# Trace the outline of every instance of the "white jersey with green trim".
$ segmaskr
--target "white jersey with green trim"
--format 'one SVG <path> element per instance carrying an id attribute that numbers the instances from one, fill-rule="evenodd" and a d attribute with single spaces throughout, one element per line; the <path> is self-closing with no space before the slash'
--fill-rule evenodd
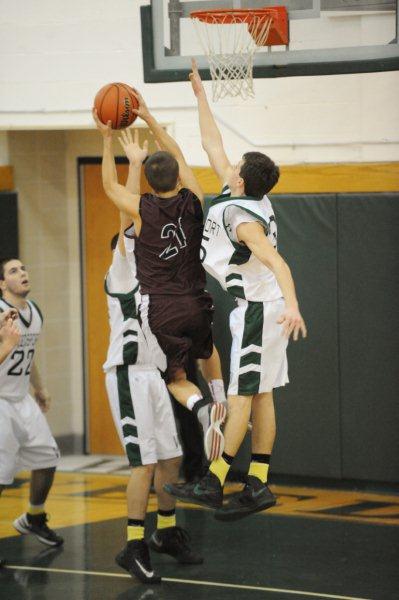
<path id="1" fill-rule="evenodd" d="M 215 278 L 226 291 L 235 297 L 258 302 L 275 300 L 283 296 L 275 276 L 262 262 L 251 253 L 247 246 L 238 242 L 236 235 L 236 229 L 240 223 L 258 221 L 264 226 L 265 232 L 270 242 L 277 248 L 277 228 L 273 209 L 270 200 L 265 196 L 261 199 L 246 197 L 231 197 L 226 187 L 221 195 L 212 200 L 204 227 L 202 247 L 202 258 L 205 269 Z"/>
<path id="2" fill-rule="evenodd" d="M 112 263 L 106 276 L 104 285 L 107 298 L 110 332 L 109 346 L 106 361 L 103 366 L 105 372 L 115 367 L 123 365 L 131 365 L 150 366 L 164 371 L 166 367 L 166 360 L 162 351 L 152 337 L 140 323 L 138 308 L 141 301 L 141 296 L 137 279 L 134 252 L 134 238 L 125 239 L 126 256 L 122 256 L 117 246 L 114 251 Z"/>
<path id="3" fill-rule="evenodd" d="M 18 311 L 18 316 L 17 323 L 21 333 L 19 344 L 10 353 L 0 365 L 0 398 L 10 401 L 20 401 L 24 399 L 29 392 L 30 378 L 31 368 L 35 352 L 35 346 L 41 332 L 43 320 L 41 312 L 34 302 L 28 300 L 26 308 Z M 3 312 L 13 307 L 0 297 L 0 311 Z"/>

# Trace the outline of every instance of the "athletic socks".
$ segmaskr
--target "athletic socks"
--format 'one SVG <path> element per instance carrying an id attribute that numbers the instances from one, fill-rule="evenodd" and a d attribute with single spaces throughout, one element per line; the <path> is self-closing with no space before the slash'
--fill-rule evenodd
<path id="1" fill-rule="evenodd" d="M 45 513 L 45 504 L 37 505 L 29 504 L 29 507 L 27 513 L 29 515 L 34 516 Z"/>
<path id="2" fill-rule="evenodd" d="M 127 542 L 134 540 L 140 540 L 144 539 L 144 520 L 128 519 L 127 530 Z"/>
<path id="3" fill-rule="evenodd" d="M 210 418 L 209 405 L 213 403 L 210 399 L 202 397 L 198 395 L 193 395 L 195 396 L 190 397 L 187 403 L 187 407 L 194 413 L 200 423 L 205 434 L 209 427 L 210 423 Z"/>
<path id="4" fill-rule="evenodd" d="M 249 471 L 247 475 L 257 477 L 264 485 L 267 481 L 268 474 L 270 459 L 271 454 L 251 454 L 251 461 Z"/>
<path id="5" fill-rule="evenodd" d="M 166 511 L 164 510 L 158 509 L 157 518 L 157 529 L 164 529 L 176 526 L 176 516 L 175 509 L 170 510 Z"/>
<path id="6" fill-rule="evenodd" d="M 211 400 L 203 398 L 202 396 L 198 394 L 193 394 L 187 401 L 187 408 L 193 412 L 198 416 L 198 411 L 203 407 L 209 404 Z"/>
<path id="7" fill-rule="evenodd" d="M 214 379 L 210 381 L 209 381 L 208 385 L 211 392 L 212 397 L 215 402 L 220 402 L 224 404 L 228 403 L 227 402 L 225 393 L 224 384 L 222 379 Z"/>
<path id="8" fill-rule="evenodd" d="M 229 470 L 234 459 L 235 458 L 223 452 L 222 456 L 219 459 L 212 461 L 208 470 L 218 477 L 222 487 L 223 487 Z"/>

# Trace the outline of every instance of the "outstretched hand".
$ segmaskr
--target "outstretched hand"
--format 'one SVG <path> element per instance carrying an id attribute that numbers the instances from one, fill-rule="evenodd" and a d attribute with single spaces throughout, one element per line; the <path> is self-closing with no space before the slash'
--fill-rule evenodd
<path id="1" fill-rule="evenodd" d="M 137 109 L 132 109 L 135 114 L 141 118 L 146 122 L 151 116 L 150 112 L 146 104 L 144 99 L 137 89 L 133 88 L 132 88 L 139 105 Z"/>
<path id="2" fill-rule="evenodd" d="M 197 64 L 195 59 L 193 57 L 191 60 L 191 64 L 192 70 L 190 74 L 189 73 L 189 78 L 195 95 L 198 96 L 200 93 L 204 91 L 204 89 L 201 78 L 199 73 Z"/>
<path id="3" fill-rule="evenodd" d="M 127 129 L 122 131 L 119 140 L 122 147 L 125 152 L 127 157 L 132 165 L 138 166 L 142 164 L 145 159 L 148 155 L 148 142 L 149 141 L 145 140 L 141 149 L 139 142 L 139 134 L 138 129 L 134 129 L 134 141 L 133 139 L 131 130 Z"/>
<path id="4" fill-rule="evenodd" d="M 297 342 L 300 332 L 303 338 L 306 338 L 307 334 L 306 326 L 302 317 L 298 309 L 296 308 L 286 308 L 282 314 L 276 322 L 283 325 L 283 331 L 284 335 L 288 338 L 293 334 L 293 340 Z"/>
<path id="5" fill-rule="evenodd" d="M 1 322 L 0 338 L 2 345 L 10 351 L 18 345 L 20 340 L 21 334 L 19 327 L 17 323 L 12 316 L 8 315 L 8 318 L 3 319 L 2 324 Z"/>
<path id="6" fill-rule="evenodd" d="M 92 112 L 93 118 L 99 131 L 105 139 L 110 138 L 112 137 L 112 133 L 111 122 L 110 120 L 105 124 L 100 120 L 98 116 L 97 109 L 93 107 Z"/>
<path id="7" fill-rule="evenodd" d="M 14 308 L 10 308 L 0 313 L 0 329 L 6 322 L 8 320 L 15 321 L 18 317 L 18 311 Z"/>

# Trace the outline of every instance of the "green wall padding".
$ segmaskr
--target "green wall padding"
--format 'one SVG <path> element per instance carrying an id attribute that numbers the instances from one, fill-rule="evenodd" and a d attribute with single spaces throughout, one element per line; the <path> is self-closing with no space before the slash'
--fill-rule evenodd
<path id="1" fill-rule="evenodd" d="M 393 482 L 399 480 L 399 320 L 397 309 L 399 292 L 399 194 L 330 195 L 276 195 L 272 197 L 279 230 L 279 250 L 290 266 L 295 280 L 302 312 L 308 327 L 308 339 L 289 345 L 289 372 L 291 383 L 275 392 L 278 432 L 272 462 L 272 471 L 283 474 L 324 477 L 359 479 Z M 225 292 L 209 277 L 208 288 L 214 296 L 216 310 L 214 331 L 215 341 L 221 354 L 225 380 L 228 381 L 230 338 L 228 316 L 235 303 Z M 237 467 L 245 469 L 249 459 L 250 446 L 247 438 L 238 457 Z"/>
<path id="2" fill-rule="evenodd" d="M 347 195 L 338 205 L 339 252 L 339 289 L 341 401 L 343 464 L 343 477 L 387 481 L 399 481 L 399 194 L 394 194 Z"/>

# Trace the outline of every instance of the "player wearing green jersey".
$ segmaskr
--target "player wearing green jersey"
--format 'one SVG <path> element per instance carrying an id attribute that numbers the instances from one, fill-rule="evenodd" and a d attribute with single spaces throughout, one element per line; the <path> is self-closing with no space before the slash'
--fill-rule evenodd
<path id="1" fill-rule="evenodd" d="M 212 201 L 204 229 L 202 249 L 205 268 L 237 302 L 237 308 L 230 314 L 230 326 L 232 337 L 230 380 L 228 395 L 228 418 L 225 430 L 225 450 L 220 458 L 212 462 L 208 472 L 201 481 L 193 485 L 167 485 L 167 491 L 180 499 L 216 508 L 215 517 L 220 520 L 231 521 L 275 505 L 275 498 L 267 485 L 267 476 L 276 430 L 273 397 L 273 389 L 286 384 L 288 380 L 286 349 L 290 336 L 297 340 L 300 333 L 306 337 L 306 327 L 299 310 L 294 284 L 289 267 L 277 251 L 277 229 L 272 206 L 266 195 L 278 181 L 279 169 L 270 158 L 260 152 L 247 152 L 235 167 L 229 161 L 225 152 L 221 135 L 211 112 L 195 62 L 190 78 L 198 104 L 202 143 L 213 169 L 226 184 L 221 195 Z M 223 487 L 229 468 L 244 438 L 252 414 L 252 457 L 246 485 L 240 494 L 236 495 L 223 507 Z"/>

